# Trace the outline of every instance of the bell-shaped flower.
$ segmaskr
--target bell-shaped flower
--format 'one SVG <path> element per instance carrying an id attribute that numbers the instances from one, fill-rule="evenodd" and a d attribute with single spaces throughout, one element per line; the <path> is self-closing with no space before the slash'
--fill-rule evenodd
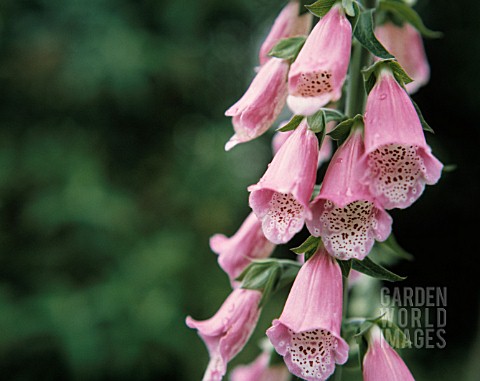
<path id="1" fill-rule="evenodd" d="M 198 333 L 205 343 L 209 352 L 210 360 L 206 371 L 202 381 L 220 381 L 226 372 L 228 362 L 237 354 L 241 351 L 250 337 L 257 323 L 260 312 L 258 305 L 261 298 L 261 293 L 255 290 L 241 289 L 235 289 L 227 298 L 216 314 L 212 318 L 202 321 L 197 321 L 188 316 L 186 322 L 187 326 L 198 330 Z"/>
<path id="2" fill-rule="evenodd" d="M 281 147 L 269 165 L 265 173 L 258 183 L 249 187 L 250 194 L 249 203 L 253 211 L 262 222 L 263 233 L 273 243 L 280 244 L 288 242 L 295 234 L 301 230 L 304 224 L 305 218 L 310 217 L 309 201 L 313 191 L 316 176 L 318 157 L 318 141 L 315 135 L 308 127 L 306 119 L 304 120 Z"/>
<path id="3" fill-rule="evenodd" d="M 278 353 L 283 356 L 286 364 L 291 373 L 305 380 L 312 381 L 324 381 L 334 372 L 335 364 L 344 364 L 348 357 L 348 345 L 340 335 L 340 330 L 342 318 L 342 274 L 339 266 L 335 259 L 326 253 L 322 246 L 301 268 L 292 287 L 280 318 L 273 321 L 272 326 L 267 331 L 267 335 Z"/>
<path id="4" fill-rule="evenodd" d="M 251 364 L 239 366 L 233 369 L 230 378 L 231 381 L 288 381 L 291 379 L 291 375 L 286 367 L 282 364 L 270 366 L 270 353 L 266 352 L 262 352 Z"/>
<path id="5" fill-rule="evenodd" d="M 318 167 L 319 167 L 330 159 L 332 155 L 333 149 L 332 144 L 332 140 L 329 136 L 325 136 L 319 151 L 318 160 Z M 288 131 L 284 132 L 276 132 L 272 140 L 272 148 L 274 155 L 275 155 L 283 144 L 294 131 Z M 335 122 L 331 122 L 327 124 L 327 132 L 331 131 L 335 124 Z"/>
<path id="6" fill-rule="evenodd" d="M 264 65 L 259 70 L 248 89 L 241 99 L 228 109 L 225 113 L 226 116 L 232 116 L 232 121 L 235 133 L 225 146 L 227 151 L 240 143 L 249 141 L 263 134 L 271 126 L 282 110 L 285 104 L 287 93 L 287 75 L 289 67 L 287 62 L 278 58 L 272 58 Z"/>
<path id="7" fill-rule="evenodd" d="M 307 35 L 310 29 L 312 22 L 312 16 L 309 12 L 299 16 L 300 6 L 298 0 L 293 0 L 288 2 L 277 17 L 269 33 L 261 46 L 259 54 L 259 60 L 261 65 L 265 64 L 270 58 L 268 54 L 273 47 L 282 39 L 292 37 L 299 35 Z"/>
<path id="8" fill-rule="evenodd" d="M 341 97 L 342 87 L 346 76 L 350 58 L 352 31 L 351 25 L 345 15 L 341 4 L 336 4 L 330 10 L 317 24 L 313 29 L 296 59 L 291 66 L 288 77 L 288 93 L 287 104 L 294 114 L 311 115 L 331 101 L 335 101 Z"/>
<path id="9" fill-rule="evenodd" d="M 367 167 L 361 159 L 364 154 L 364 148 L 361 129 L 355 128 L 345 142 L 338 148 L 327 169 L 319 194 L 311 204 L 312 218 L 307 220 L 307 227 L 312 235 L 322 237 L 325 247 L 330 254 L 342 260 L 353 258 L 362 259 L 370 252 L 375 240 L 383 241 L 388 237 L 391 231 L 392 219 L 384 209 L 374 200 L 367 187 L 360 182 L 361 177 Z"/>
<path id="10" fill-rule="evenodd" d="M 405 85 L 407 90 L 411 94 L 415 92 L 421 87 L 428 83 L 430 76 L 430 68 L 424 48 L 422 38 L 419 32 L 410 24 L 405 22 L 402 26 L 398 26 L 390 22 L 388 22 L 375 28 L 375 34 L 378 39 L 392 55 L 393 54 L 399 63 L 407 73 L 414 81 Z"/>
<path id="11" fill-rule="evenodd" d="M 237 286 L 235 280 L 250 263 L 254 259 L 261 259 L 270 256 L 275 247 L 275 245 L 266 239 L 262 231 L 261 223 L 252 211 L 237 232 L 229 238 L 222 234 L 216 234 L 210 238 L 210 246 L 213 251 L 219 255 L 218 260 L 219 265 L 228 275 L 233 287 Z"/>
<path id="12" fill-rule="evenodd" d="M 387 380 L 392 381 L 414 381 L 413 376 L 404 362 L 394 349 L 391 347 L 385 339 L 381 330 L 378 326 L 373 325 L 368 334 L 368 348 L 363 360 L 363 377 L 364 381 L 383 381 Z"/>
<path id="13" fill-rule="evenodd" d="M 406 92 L 399 84 L 388 69 L 382 69 L 373 88 L 367 98 L 365 118 L 365 136 L 366 162 L 368 168 L 363 182 L 369 186 L 371 192 L 386 209 L 399 208 L 406 208 L 419 198 L 425 188 L 425 184 L 434 184 L 439 180 L 443 166 L 431 153 L 431 149 L 426 142 L 419 117 L 410 98 Z"/>

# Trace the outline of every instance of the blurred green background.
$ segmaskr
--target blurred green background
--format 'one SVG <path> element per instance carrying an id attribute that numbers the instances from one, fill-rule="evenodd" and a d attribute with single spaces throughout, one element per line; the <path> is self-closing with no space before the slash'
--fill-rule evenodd
<path id="1" fill-rule="evenodd" d="M 246 187 L 258 180 L 270 159 L 270 134 L 227 153 L 222 148 L 232 133 L 231 123 L 222 113 L 242 95 L 254 74 L 258 49 L 284 0 L 143 0 L 1 0 L 0 13 L 0 378 L 8 380 L 199 380 L 209 359 L 202 342 L 183 322 L 187 313 L 200 320 L 212 316 L 229 292 L 229 284 L 207 242 L 213 233 L 232 235 L 249 212 Z M 400 243 L 417 258 L 394 268 L 397 272 L 409 275 L 405 285 L 448 286 L 447 349 L 405 352 L 418 381 L 464 379 L 478 380 L 478 352 L 473 351 L 478 322 L 478 253 L 479 136 L 477 122 L 479 80 L 477 66 L 480 55 L 478 16 L 480 9 L 478 1 L 420 1 L 417 7 L 428 25 L 445 33 L 444 39 L 425 42 L 432 68 L 432 81 L 414 97 L 437 134 L 428 138 L 440 160 L 459 165 L 409 210 L 394 212 L 394 230 Z M 256 342 L 282 307 L 284 293 L 270 302 L 253 339 L 233 364 L 251 361 L 259 351 Z M 289 255 L 283 247 L 278 255 Z"/>

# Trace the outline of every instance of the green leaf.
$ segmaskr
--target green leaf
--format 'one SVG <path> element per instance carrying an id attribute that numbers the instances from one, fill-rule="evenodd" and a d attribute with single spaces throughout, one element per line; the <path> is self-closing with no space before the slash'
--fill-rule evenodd
<path id="1" fill-rule="evenodd" d="M 374 34 L 373 19 L 373 15 L 374 9 L 362 12 L 359 17 L 354 31 L 354 35 L 361 44 L 369 51 L 376 56 L 386 59 L 391 58 L 395 57 L 389 53 L 377 39 Z"/>
<path id="2" fill-rule="evenodd" d="M 305 36 L 298 36 L 282 39 L 272 48 L 268 54 L 270 56 L 293 61 L 297 56 L 299 52 L 303 46 L 305 42 L 306 38 Z"/>
<path id="3" fill-rule="evenodd" d="M 422 114 L 420 109 L 416 103 L 412 100 L 412 102 L 414 106 L 420 120 L 423 130 L 434 134 L 434 131 L 425 120 Z"/>
<path id="4" fill-rule="evenodd" d="M 337 260 L 337 264 L 338 263 L 340 267 L 342 272 L 342 276 L 345 278 L 348 278 L 349 276 L 352 265 L 351 260 Z"/>
<path id="5" fill-rule="evenodd" d="M 375 278 L 392 282 L 399 281 L 406 279 L 406 277 L 399 276 L 381 266 L 381 265 L 377 264 L 367 257 L 362 260 L 352 259 L 352 268 L 358 271 Z"/>
<path id="6" fill-rule="evenodd" d="M 356 13 L 353 5 L 353 1 L 351 0 L 342 0 L 342 6 L 346 14 L 351 17 L 354 17 Z"/>
<path id="7" fill-rule="evenodd" d="M 411 348 L 412 344 L 408 337 L 405 335 L 404 331 L 391 321 L 384 319 L 379 320 L 374 323 L 381 329 L 386 341 L 394 348 L 398 349 Z"/>
<path id="8" fill-rule="evenodd" d="M 303 254 L 308 251 L 313 249 L 316 250 L 321 242 L 321 238 L 319 237 L 309 236 L 300 246 L 293 248 L 289 249 L 296 254 Z"/>
<path id="9" fill-rule="evenodd" d="M 379 6 L 379 10 L 389 11 L 396 14 L 405 20 L 418 30 L 423 36 L 430 38 L 437 38 L 442 37 L 443 34 L 441 32 L 433 31 L 426 27 L 418 13 L 405 3 L 393 0 L 381 0 Z"/>
<path id="10" fill-rule="evenodd" d="M 277 129 L 276 131 L 281 132 L 285 132 L 293 130 L 295 130 L 302 121 L 304 117 L 305 116 L 299 115 L 294 115 L 290 121 L 285 125 L 282 127 Z"/>
<path id="11" fill-rule="evenodd" d="M 336 1 L 337 0 L 319 0 L 314 3 L 310 5 L 306 5 L 305 7 L 314 15 L 321 18 L 322 17 L 328 12 Z"/>
<path id="12" fill-rule="evenodd" d="M 310 129 L 311 130 L 316 133 L 321 133 L 325 131 L 326 123 L 326 115 L 323 109 L 321 109 L 312 115 L 307 117 L 307 122 Z M 318 143 L 321 145 L 321 142 Z"/>
<path id="13" fill-rule="evenodd" d="M 384 242 L 377 242 L 375 243 L 380 251 L 388 255 L 388 254 L 402 258 L 410 261 L 414 259 L 413 255 L 404 250 L 398 243 L 392 233 Z"/>
<path id="14" fill-rule="evenodd" d="M 272 259 L 258 260 L 253 261 L 240 275 L 236 280 L 241 281 L 241 288 L 257 290 L 262 291 L 262 296 L 259 306 L 263 306 L 270 296 L 280 288 L 293 281 L 297 274 L 301 264 L 295 261 L 270 258 Z"/>

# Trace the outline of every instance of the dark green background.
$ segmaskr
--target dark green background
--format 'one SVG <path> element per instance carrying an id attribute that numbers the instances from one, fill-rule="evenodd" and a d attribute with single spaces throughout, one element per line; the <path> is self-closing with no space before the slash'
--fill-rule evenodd
<path id="1" fill-rule="evenodd" d="M 270 159 L 270 134 L 225 154 L 223 146 L 232 133 L 231 123 L 222 113 L 242 95 L 254 73 L 258 48 L 284 1 L 242 0 L 1 0 L 0 11 L 0 373 L 6 380 L 199 380 L 207 362 L 207 353 L 196 333 L 183 324 L 187 313 L 200 320 L 212 316 L 227 294 L 229 285 L 208 245 L 208 237 L 219 231 L 231 235 L 249 212 L 246 187 L 258 180 Z M 448 286 L 447 349 L 404 352 L 418 380 L 464 379 L 479 364 L 473 350 L 478 317 L 478 250 L 479 138 L 477 116 L 479 82 L 477 64 L 480 54 L 479 2 L 473 1 L 421 1 L 417 7 L 429 26 L 444 31 L 445 38 L 425 42 L 432 69 L 432 82 L 414 97 L 437 134 L 427 138 L 442 162 L 458 164 L 457 171 L 445 175 L 437 186 L 428 188 L 424 197 L 408 210 L 394 212 L 394 230 L 400 243 L 416 257 L 415 262 L 398 265 L 395 271 L 409 275 L 405 285 Z M 256 343 L 271 320 L 280 313 L 284 295 L 280 295 L 268 304 L 254 339 L 234 363 L 250 361 L 259 351 Z"/>

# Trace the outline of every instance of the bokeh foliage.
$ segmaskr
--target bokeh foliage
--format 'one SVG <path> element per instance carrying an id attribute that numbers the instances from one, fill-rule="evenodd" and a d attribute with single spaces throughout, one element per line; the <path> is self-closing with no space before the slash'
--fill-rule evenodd
<path id="1" fill-rule="evenodd" d="M 10 380 L 199 380 L 208 357 L 200 339 L 183 325 L 186 314 L 202 319 L 212 316 L 227 294 L 229 285 L 208 246 L 208 237 L 217 231 L 231 235 L 248 213 L 246 186 L 256 182 L 270 159 L 268 136 L 225 153 L 222 147 L 232 133 L 229 119 L 223 117 L 224 110 L 240 97 L 254 74 L 257 48 L 283 1 L 164 0 L 2 0 L 0 8 L 0 374 Z M 460 301 L 455 311 L 467 311 L 468 299 L 463 296 L 459 282 L 441 278 L 451 250 L 464 233 L 453 224 L 425 226 L 443 201 L 446 222 L 463 215 L 469 197 L 479 191 L 478 181 L 458 183 L 472 174 L 478 177 L 478 158 L 472 163 L 473 144 L 460 139 L 468 131 L 478 139 L 478 131 L 467 127 L 475 93 L 462 73 L 476 74 L 475 66 L 445 52 L 449 48 L 461 51 L 459 41 L 470 35 L 480 36 L 470 13 L 456 5 L 456 17 L 449 19 L 452 3 L 445 0 L 427 4 L 436 11 L 427 19 L 446 32 L 445 41 L 427 44 L 433 61 L 431 90 L 422 90 L 417 99 L 439 136 L 434 141 L 443 161 L 455 161 L 461 168 L 408 213 L 398 216 L 398 236 L 412 253 L 429 258 L 443 248 L 435 273 L 420 276 L 425 262 L 408 265 L 402 273 L 413 273 L 413 283 L 449 286 Z M 455 333 L 449 358 L 451 369 L 471 342 L 453 324 L 458 321 L 474 324 L 475 316 L 452 312 L 448 332 Z M 270 320 L 280 312 L 283 300 L 281 295 L 271 302 L 248 349 L 235 362 L 250 361 L 258 351 L 256 344 Z M 446 354 L 427 352 L 418 357 L 417 371 L 427 379 L 433 362 L 446 360 Z M 462 114 L 437 114 L 452 101 L 468 110 Z M 451 374 L 438 370 L 431 380 L 449 379 Z M 436 243 L 446 231 L 453 235 L 451 243 Z M 461 97 L 445 101 L 445 87 Z M 458 250 L 466 252 L 474 247 L 465 239 Z M 478 308 L 470 298 L 469 312 Z M 459 64 L 462 70 L 447 71 Z M 464 125 L 451 126 L 460 119 Z"/>

